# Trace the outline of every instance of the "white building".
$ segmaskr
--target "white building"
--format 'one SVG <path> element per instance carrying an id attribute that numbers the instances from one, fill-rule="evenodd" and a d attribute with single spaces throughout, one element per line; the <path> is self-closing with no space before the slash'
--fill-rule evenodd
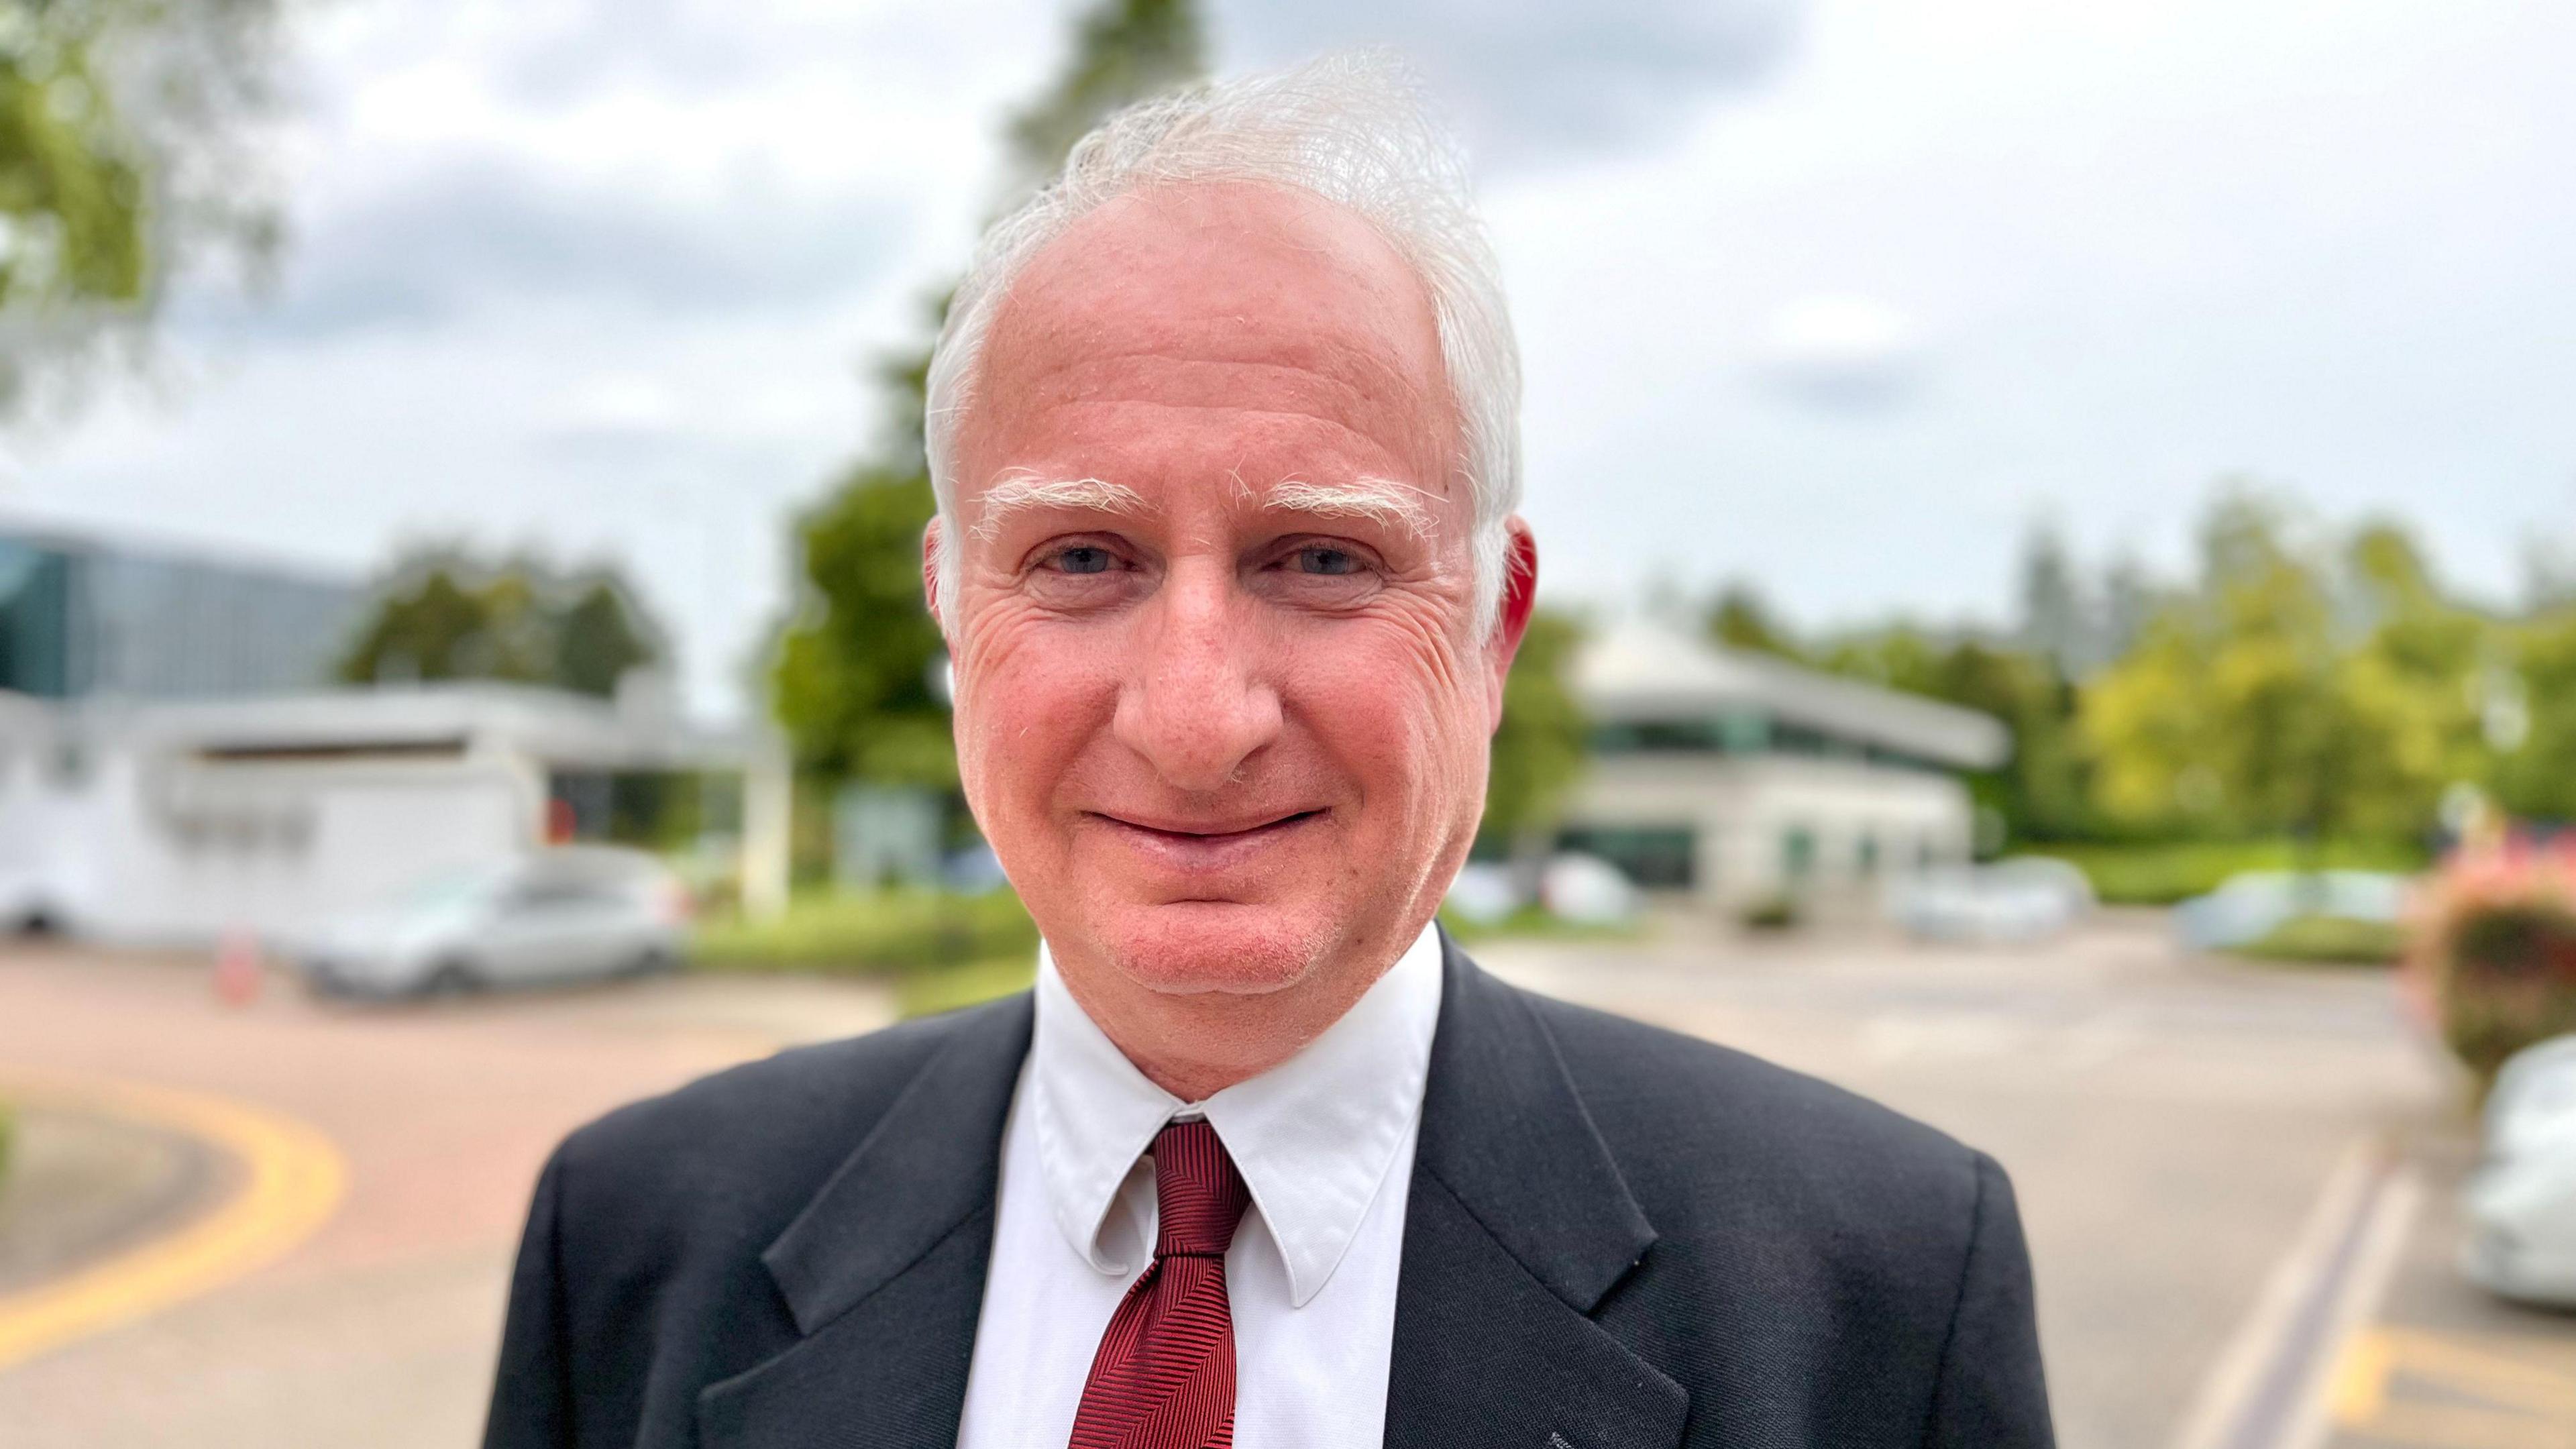
<path id="1" fill-rule="evenodd" d="M 744 782 L 739 838 L 747 905 L 783 903 L 786 878 L 786 775 L 782 755 L 764 739 L 691 731 L 637 695 L 619 705 L 561 691 L 478 684 L 395 689 L 353 689 L 187 701 L 47 700 L 0 692 L 0 910 L 117 942 L 205 943 L 231 931 L 293 932 L 335 913 L 362 907 L 444 870 L 486 863 L 573 834 L 590 834 L 610 777 L 661 772 L 740 773 Z"/>
<path id="2" fill-rule="evenodd" d="M 1729 909 L 1777 896 L 1810 898 L 1857 891 L 1888 874 L 1971 857 L 1975 831 L 1974 807 L 1958 772 L 1994 768 L 2010 755 L 2009 731 L 1987 715 L 1805 669 L 1765 655 L 1722 648 L 1650 622 L 1632 620 L 1589 640 L 1574 662 L 1571 684 L 1594 724 L 1593 758 L 1570 803 L 1563 845 L 1607 858 L 1648 889 L 1680 893 Z"/>

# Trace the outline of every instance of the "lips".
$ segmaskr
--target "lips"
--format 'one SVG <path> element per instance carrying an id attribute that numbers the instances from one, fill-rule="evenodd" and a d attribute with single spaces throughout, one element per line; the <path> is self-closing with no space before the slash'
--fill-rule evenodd
<path id="1" fill-rule="evenodd" d="M 1274 816 L 1202 822 L 1183 822 L 1166 819 L 1141 820 L 1088 811 L 1088 818 L 1128 847 L 1168 870 L 1195 875 L 1219 873 L 1251 864 L 1274 848 L 1289 842 L 1325 817 L 1323 810 L 1309 810 Z"/>

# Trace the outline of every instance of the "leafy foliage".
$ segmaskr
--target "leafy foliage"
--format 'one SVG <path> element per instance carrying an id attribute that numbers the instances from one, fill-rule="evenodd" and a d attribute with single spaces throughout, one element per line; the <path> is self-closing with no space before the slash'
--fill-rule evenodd
<path id="1" fill-rule="evenodd" d="M 1074 144 L 1107 116 L 1133 102 L 1171 92 L 1199 79 L 1206 71 L 1205 36 L 1195 0 L 1103 0 L 1077 20 L 1072 55 L 1053 88 L 1013 120 L 1009 133 L 1021 187 L 1032 191 L 1052 177 Z"/>
<path id="2" fill-rule="evenodd" d="M 821 777 L 948 788 L 957 782 L 947 703 L 931 681 L 942 666 L 943 640 L 921 604 L 921 541 L 936 506 L 924 458 L 921 409 L 931 346 L 926 342 L 888 359 L 876 370 L 884 407 L 879 446 L 798 524 L 803 581 L 801 607 L 780 636 L 770 676 L 773 708 L 794 744 L 799 767 Z M 1058 81 L 1010 127 L 1015 196 L 1052 178 L 1073 142 L 1113 111 L 1189 82 L 1202 73 L 1204 43 L 1195 0 L 1101 0 L 1077 22 L 1072 53 Z M 929 307 L 928 330 L 935 332 L 948 304 L 944 294 Z"/>
<path id="3" fill-rule="evenodd" d="M 2428 852 L 2419 844 L 2402 840 L 2335 840 L 2307 842 L 2284 838 L 2050 842 L 2023 853 L 2064 860 L 2083 871 L 2100 899 L 2108 904 L 2169 905 L 2216 889 L 2230 878 L 2246 872 L 2342 869 L 2412 873 L 2425 867 Z"/>
<path id="4" fill-rule="evenodd" d="M 1797 661 L 1805 657 L 1786 628 L 1778 622 L 1760 595 L 1748 585 L 1734 582 L 1723 589 L 1708 614 L 1706 629 L 1711 639 L 1726 646 L 1769 654 Z"/>
<path id="5" fill-rule="evenodd" d="M 1565 675 L 1582 635 L 1579 624 L 1568 615 L 1544 609 L 1534 612 L 1505 686 L 1503 719 L 1493 739 L 1483 828 L 1506 842 L 1549 831 L 1559 819 L 1566 795 L 1584 763 L 1588 724 Z"/>
<path id="6" fill-rule="evenodd" d="M 2445 783 L 2477 768 L 2479 745 L 2466 685 L 2484 623 L 2438 598 L 2410 544 L 2392 528 L 2366 530 L 2350 551 L 2353 613 L 2339 609 L 2336 573 L 2315 548 L 2295 542 L 2277 508 L 2239 494 L 2219 504 L 2204 531 L 2202 581 L 2149 618 L 2140 642 L 2083 690 L 2080 727 L 2096 762 L 2096 798 L 2110 819 L 2133 829 L 2225 834 L 2291 832 L 2307 837 L 2409 834 L 2429 827 Z"/>
<path id="7" fill-rule="evenodd" d="M 1816 661 L 1822 668 L 1894 689 L 1925 695 L 1993 716 L 2010 727 L 2014 743 L 2014 755 L 1998 769 L 1971 775 L 1968 780 L 1979 804 L 1999 814 L 2012 840 L 2062 839 L 2082 833 L 2088 823 L 2085 770 L 2072 730 L 2074 692 L 2047 655 L 1971 638 L 1943 642 L 1902 624 L 1883 631 L 1846 638 L 1831 647 Z"/>
<path id="8" fill-rule="evenodd" d="M 827 777 L 949 788 L 957 781 L 947 705 L 932 683 L 943 653 L 938 627 L 922 605 L 920 536 L 934 505 L 927 476 L 861 469 L 845 486 L 806 516 L 800 528 L 807 576 L 821 602 L 782 638 L 772 679 L 778 720 L 796 743 L 799 765 Z"/>
<path id="9" fill-rule="evenodd" d="M 278 225 L 270 180 L 260 164 L 260 124 L 270 112 L 278 51 L 278 0 L 0 0 L 0 408 L 15 408 L 47 377 L 71 389 L 91 357 L 119 338 L 138 339 L 173 275 L 204 253 L 229 254 L 257 269 L 276 248 Z"/>
<path id="10" fill-rule="evenodd" d="M 452 551 L 434 549 L 400 564 L 338 668 L 339 677 L 354 684 L 478 679 L 549 685 L 605 698 L 613 696 L 623 676 L 659 658 L 658 631 L 636 612 L 632 594 L 612 570 L 597 570 L 565 578 L 525 559 L 488 567 Z"/>
<path id="11" fill-rule="evenodd" d="M 2576 605 L 2561 603 L 2507 633 L 2503 651 L 2510 664 L 2489 699 L 2505 747 L 2495 766 L 2494 786 L 2498 803 L 2516 814 L 2565 822 L 2576 821 Z"/>

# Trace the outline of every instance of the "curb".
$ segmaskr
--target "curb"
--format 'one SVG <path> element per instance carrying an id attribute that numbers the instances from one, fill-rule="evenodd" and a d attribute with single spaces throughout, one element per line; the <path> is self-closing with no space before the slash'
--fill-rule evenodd
<path id="1" fill-rule="evenodd" d="M 2315 1206 L 2210 1373 L 2174 1442 L 2177 1449 L 2315 1449 L 2331 1431 L 2330 1411 L 2346 1349 L 2364 1333 L 2388 1288 L 2424 1190 L 2416 1175 L 2384 1144 L 2366 1137 L 2350 1146 L 2327 1179 Z"/>
<path id="2" fill-rule="evenodd" d="M 0 1297 L 0 1370 L 92 1334 L 130 1323 L 273 1262 L 328 1221 L 347 1190 L 346 1162 L 327 1137 L 305 1124 L 227 1098 L 110 1079 L 11 1076 L 2 1083 L 13 1097 L 90 1109 L 142 1121 L 199 1139 L 242 1164 L 244 1181 L 235 1192 L 171 1231 L 46 1283 Z"/>

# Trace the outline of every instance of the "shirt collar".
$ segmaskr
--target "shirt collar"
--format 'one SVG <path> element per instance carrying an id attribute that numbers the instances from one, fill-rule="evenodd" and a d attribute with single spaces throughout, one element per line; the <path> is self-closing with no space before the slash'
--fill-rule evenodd
<path id="1" fill-rule="evenodd" d="M 1281 1065 L 1194 1104 L 1184 1103 L 1139 1072 L 1077 1004 L 1041 944 L 1028 1083 L 1040 1165 L 1056 1223 L 1073 1249 L 1098 1271 L 1123 1276 L 1152 1239 L 1150 1221 L 1138 1231 L 1112 1231 L 1121 1189 L 1141 1169 L 1140 1160 L 1163 1125 L 1176 1116 L 1199 1112 L 1218 1130 L 1285 1262 L 1293 1304 L 1301 1307 L 1322 1288 L 1342 1259 L 1419 1114 L 1441 994 L 1441 951 L 1436 928 L 1430 926 L 1339 1021 Z"/>

